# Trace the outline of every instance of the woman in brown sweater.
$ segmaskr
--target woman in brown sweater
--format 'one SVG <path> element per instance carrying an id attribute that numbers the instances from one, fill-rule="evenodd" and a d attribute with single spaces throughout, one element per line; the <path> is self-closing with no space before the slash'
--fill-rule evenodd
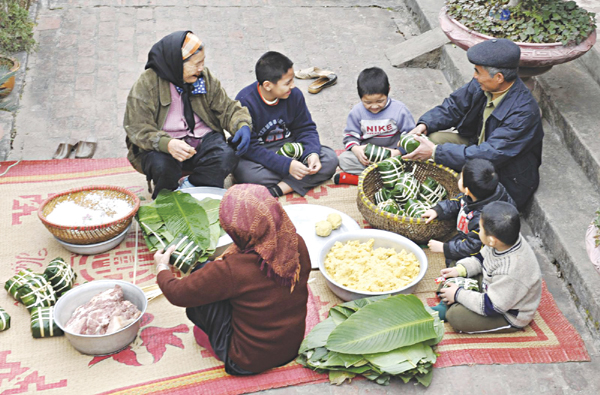
<path id="1" fill-rule="evenodd" d="M 201 265 L 185 278 L 175 279 L 168 265 L 171 250 L 156 252 L 155 260 L 158 273 L 157 283 L 170 303 L 186 308 L 187 317 L 196 325 L 195 335 L 207 335 L 216 356 L 224 362 L 226 373 L 240 375 L 255 374 L 292 361 L 296 356 L 305 331 L 306 306 L 308 297 L 307 281 L 311 270 L 310 258 L 304 242 L 280 204 L 262 185 L 240 184 L 230 188 L 223 197 L 220 207 L 220 224 L 234 242 L 220 259 Z"/>

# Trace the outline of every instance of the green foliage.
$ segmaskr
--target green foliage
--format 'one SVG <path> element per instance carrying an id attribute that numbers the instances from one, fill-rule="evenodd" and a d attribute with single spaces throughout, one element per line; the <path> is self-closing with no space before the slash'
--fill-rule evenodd
<path id="1" fill-rule="evenodd" d="M 448 13 L 453 18 L 468 28 L 483 34 L 500 38 L 506 38 L 518 42 L 541 43 L 553 43 L 560 42 L 564 45 L 573 44 L 578 44 L 585 39 L 596 29 L 595 14 L 578 7 L 574 1 L 552 0 L 523 0 L 517 5 L 513 7 L 508 7 L 509 0 L 446 0 Z M 510 12 L 510 19 L 504 21 L 489 15 L 507 7 Z"/>
<path id="2" fill-rule="evenodd" d="M 8 68 L 0 65 L 0 86 L 6 82 L 10 78 L 16 73 L 14 72 L 10 72 Z M 0 111 L 12 111 L 17 108 L 6 99 L 0 99 Z M 3 88 L 0 88 L 0 94 L 2 94 L 4 90 Z"/>
<path id="3" fill-rule="evenodd" d="M 25 51 L 30 52 L 35 48 L 35 41 L 33 37 L 33 28 L 35 24 L 29 18 L 28 10 L 17 1 L 13 0 L 4 0 L 0 2 L 0 52 L 9 53 Z"/>

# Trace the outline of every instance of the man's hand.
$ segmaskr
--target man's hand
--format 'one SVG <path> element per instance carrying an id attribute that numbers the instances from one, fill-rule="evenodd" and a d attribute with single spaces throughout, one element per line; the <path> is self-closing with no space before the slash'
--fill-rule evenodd
<path id="1" fill-rule="evenodd" d="M 236 156 L 240 156 L 244 155 L 247 151 L 249 147 L 250 143 L 251 132 L 249 126 L 243 126 L 236 132 L 231 141 L 235 145 L 237 146 L 236 151 Z"/>
<path id="2" fill-rule="evenodd" d="M 431 209 L 428 209 L 423 213 L 421 217 L 424 218 L 426 218 L 426 224 L 430 223 L 432 221 L 436 218 L 437 218 L 438 214 L 435 210 Z"/>
<path id="3" fill-rule="evenodd" d="M 430 248 L 431 252 L 438 253 L 443 252 L 443 242 L 431 239 L 428 243 L 428 247 Z"/>
<path id="4" fill-rule="evenodd" d="M 428 139 L 417 135 L 414 139 L 420 142 L 419 146 L 416 150 L 409 154 L 402 156 L 402 159 L 409 160 L 427 160 L 431 158 L 433 154 L 435 148 L 435 144 Z"/>
<path id="5" fill-rule="evenodd" d="M 156 271 L 158 272 L 162 270 L 168 270 L 169 268 L 169 263 L 170 257 L 173 252 L 176 248 L 175 246 L 171 246 L 167 251 L 163 253 L 163 249 L 158 250 L 155 254 L 154 257 Z"/>
<path id="6" fill-rule="evenodd" d="M 427 126 L 424 124 L 419 124 L 413 129 L 409 132 L 408 133 L 408 134 L 419 135 L 417 136 L 423 135 L 427 135 Z"/>
<path id="7" fill-rule="evenodd" d="M 316 174 L 321 169 L 322 165 L 318 154 L 310 154 L 307 160 L 307 166 L 309 170 L 309 174 Z"/>
<path id="8" fill-rule="evenodd" d="M 401 155 L 401 151 L 397 149 L 390 149 L 391 153 L 391 157 L 396 157 Z"/>
<path id="9" fill-rule="evenodd" d="M 368 166 L 371 164 L 370 163 L 364 152 L 366 147 L 366 145 L 362 145 L 362 146 L 358 145 L 354 145 L 351 149 L 351 150 L 363 166 Z"/>
<path id="10" fill-rule="evenodd" d="M 289 174 L 293 177 L 298 180 L 302 180 L 305 176 L 309 174 L 309 168 L 305 166 L 300 162 L 296 160 L 292 160 L 289 170 Z"/>
<path id="11" fill-rule="evenodd" d="M 196 150 L 184 141 L 177 139 L 171 139 L 168 144 L 168 150 L 172 157 L 181 162 L 189 159 L 196 154 Z"/>
<path id="12" fill-rule="evenodd" d="M 456 267 L 452 267 L 450 268 L 446 268 L 442 269 L 440 273 L 444 278 L 448 278 L 459 277 L 458 269 Z"/>
<path id="13" fill-rule="evenodd" d="M 442 288 L 439 292 L 442 300 L 444 302 L 448 305 L 455 303 L 455 294 L 459 287 L 455 284 L 449 284 L 449 286 L 447 287 Z"/>

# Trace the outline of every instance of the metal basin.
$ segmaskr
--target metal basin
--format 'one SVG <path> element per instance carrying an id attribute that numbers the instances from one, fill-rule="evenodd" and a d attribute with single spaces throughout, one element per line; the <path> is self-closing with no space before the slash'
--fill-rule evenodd
<path id="1" fill-rule="evenodd" d="M 322 249 L 319 258 L 319 269 L 325 278 L 327 284 L 333 293 L 345 301 L 380 295 L 410 294 L 415 290 L 419 282 L 423 279 L 428 267 L 428 260 L 423 250 L 416 244 L 407 238 L 388 231 L 371 229 L 363 229 L 361 230 L 347 232 L 334 237 L 325 244 Z M 338 283 L 330 277 L 325 268 L 325 259 L 327 254 L 336 242 L 346 243 L 347 241 L 354 240 L 364 243 L 371 239 L 375 239 L 373 249 L 380 248 L 394 248 L 398 253 L 403 249 L 415 255 L 420 264 L 420 271 L 417 277 L 407 286 L 393 290 L 384 292 L 374 292 L 358 291 L 344 286 Z"/>
<path id="2" fill-rule="evenodd" d="M 122 350 L 135 339 L 140 327 L 140 321 L 147 308 L 147 299 L 143 291 L 137 286 L 127 282 L 118 280 L 95 280 L 73 288 L 61 297 L 55 305 L 55 322 L 64 332 L 71 345 L 81 353 L 98 356 L 112 354 Z M 116 332 L 105 335 L 84 335 L 72 333 L 65 329 L 66 325 L 76 308 L 90 301 L 92 297 L 115 286 L 119 285 L 123 290 L 124 298 L 134 304 L 142 313 L 136 321 Z"/>

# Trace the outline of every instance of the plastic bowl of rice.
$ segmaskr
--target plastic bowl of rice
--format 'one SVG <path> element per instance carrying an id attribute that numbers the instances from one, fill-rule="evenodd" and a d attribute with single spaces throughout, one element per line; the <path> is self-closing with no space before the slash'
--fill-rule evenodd
<path id="1" fill-rule="evenodd" d="M 408 294 L 413 293 L 419 282 L 423 279 L 428 267 L 428 260 L 423 250 L 416 244 L 407 238 L 388 231 L 372 229 L 363 229 L 340 234 L 328 241 L 323 247 L 319 256 L 319 268 L 332 292 L 345 301 L 380 295 Z M 371 246 L 372 239 L 372 252 L 368 252 Z"/>

